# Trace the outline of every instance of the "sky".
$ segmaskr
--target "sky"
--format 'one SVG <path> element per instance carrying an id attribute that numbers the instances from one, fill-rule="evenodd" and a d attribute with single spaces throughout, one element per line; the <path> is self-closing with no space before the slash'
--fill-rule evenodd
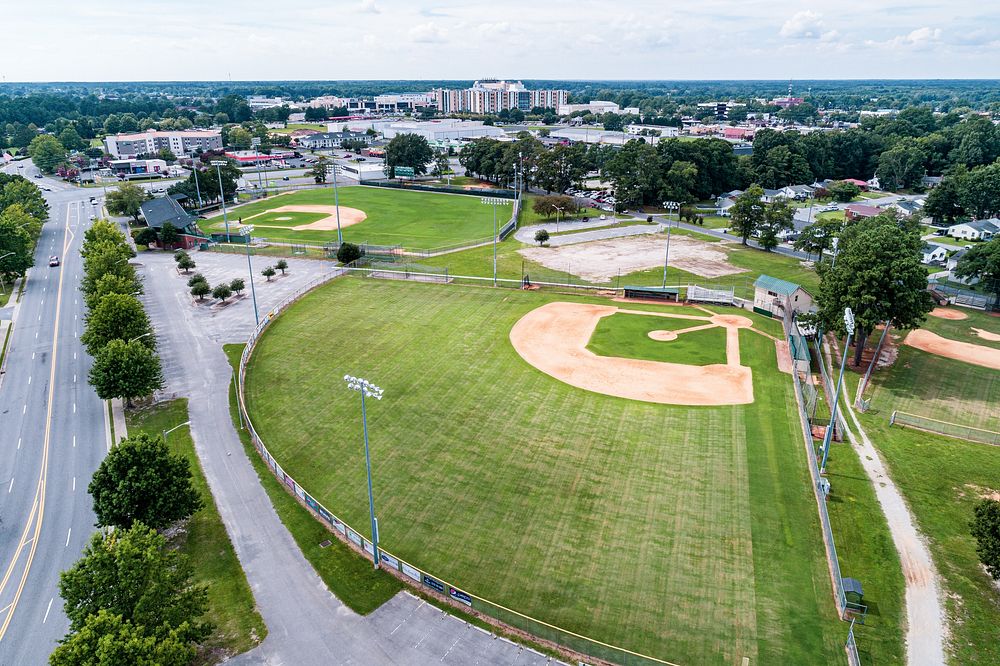
<path id="1" fill-rule="evenodd" d="M 779 0 L 616 0 L 499 0 L 472 2 L 441 0 L 72 0 L 0 1 L 0 81 L 467 79 L 490 77 L 518 79 L 786 79 L 927 78 L 1000 78 L 1000 4 L 989 0 L 926 0 L 918 1 L 842 0 L 836 3 L 808 3 Z"/>

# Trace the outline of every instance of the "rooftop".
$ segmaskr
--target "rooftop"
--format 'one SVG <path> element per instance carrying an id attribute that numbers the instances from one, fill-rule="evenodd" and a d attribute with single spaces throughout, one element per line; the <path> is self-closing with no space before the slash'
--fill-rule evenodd
<path id="1" fill-rule="evenodd" d="M 755 288 L 762 288 L 785 296 L 789 296 L 797 290 L 801 288 L 800 285 L 774 277 L 761 274 L 754 283 Z"/>

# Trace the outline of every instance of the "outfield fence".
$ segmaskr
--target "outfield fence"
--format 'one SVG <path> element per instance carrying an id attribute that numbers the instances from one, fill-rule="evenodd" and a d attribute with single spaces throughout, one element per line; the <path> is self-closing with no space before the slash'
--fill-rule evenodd
<path id="1" fill-rule="evenodd" d="M 904 427 L 909 427 L 933 433 L 996 446 L 1000 446 L 1000 432 L 991 431 L 961 424 L 957 424 L 896 410 L 891 414 L 889 424 Z"/>
<path id="2" fill-rule="evenodd" d="M 381 565 L 413 588 L 446 600 L 456 607 L 489 618 L 517 632 L 523 632 L 541 641 L 588 658 L 626 666 L 678 666 L 677 664 L 596 640 L 545 622 L 476 595 L 455 583 L 410 563 L 379 547 Z M 246 405 L 244 389 L 248 362 L 259 339 L 278 314 L 312 290 L 351 270 L 342 268 L 323 275 L 302 287 L 299 291 L 283 300 L 265 315 L 249 337 L 240 359 L 237 383 L 238 410 L 255 449 L 279 482 L 306 507 L 331 531 L 356 552 L 373 560 L 374 548 L 370 540 L 321 503 L 282 468 L 256 431 Z"/>
<path id="3" fill-rule="evenodd" d="M 852 619 L 848 633 L 848 637 L 845 646 L 848 657 L 848 662 L 850 666 L 861 666 L 861 662 L 857 647 L 854 629 L 855 621 Z"/>

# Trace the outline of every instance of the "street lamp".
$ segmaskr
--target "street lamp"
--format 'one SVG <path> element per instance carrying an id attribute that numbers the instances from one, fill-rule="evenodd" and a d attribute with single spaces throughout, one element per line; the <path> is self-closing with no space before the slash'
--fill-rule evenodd
<path id="1" fill-rule="evenodd" d="M 189 426 L 191 422 L 190 420 L 173 427 L 167 430 L 162 431 L 162 434 L 165 445 L 167 442 L 167 437 L 169 433 L 180 428 L 185 426 Z"/>
<path id="2" fill-rule="evenodd" d="M 211 165 L 216 167 L 220 191 L 220 196 L 224 216 L 224 220 L 226 231 L 227 243 L 231 242 L 229 226 L 226 207 L 225 198 L 221 176 L 221 166 L 227 165 L 227 162 L 223 160 L 212 160 Z"/>
<path id="3" fill-rule="evenodd" d="M 822 451 L 823 451 L 822 460 L 820 467 L 820 474 L 825 473 L 825 467 L 828 457 L 833 431 L 836 421 L 839 402 L 839 397 L 842 385 L 849 348 L 853 334 L 855 330 L 855 319 L 852 311 L 849 307 L 844 310 L 844 322 L 847 333 L 847 338 L 843 353 L 839 376 L 835 391 L 832 398 L 830 422 L 824 436 Z"/>
<path id="4" fill-rule="evenodd" d="M 498 197 L 481 197 L 481 203 L 485 205 L 493 205 L 493 211 L 494 230 L 493 239 L 493 286 L 497 287 L 497 245 L 498 239 L 497 216 L 497 205 L 507 205 L 511 203 L 510 200 Z"/>
<path id="5" fill-rule="evenodd" d="M 199 204 L 199 209 L 203 208 L 204 206 L 200 190 L 200 186 L 198 176 L 198 170 L 196 164 L 195 157 L 191 157 L 191 167 L 195 182 L 197 195 Z"/>
<path id="6" fill-rule="evenodd" d="M 134 337 L 129 340 L 128 340 L 127 344 L 131 344 L 130 343 L 145 337 L 153 335 L 153 331 L 149 331 L 138 336 Z"/>
<path id="7" fill-rule="evenodd" d="M 557 234 L 559 230 L 559 223 L 562 212 L 563 214 L 564 208 L 558 207 L 559 206 L 554 206 L 554 207 L 557 211 L 557 215 L 556 228 L 555 230 Z"/>
<path id="8" fill-rule="evenodd" d="M 241 236 L 245 237 L 246 252 L 248 267 L 250 284 L 255 318 L 255 324 L 259 326 L 259 316 L 257 303 L 256 299 L 250 248 L 251 236 L 254 226 L 252 225 L 245 225 L 240 232 Z"/>
<path id="9" fill-rule="evenodd" d="M 339 171 L 339 165 L 337 165 L 334 157 L 334 164 L 327 167 L 327 171 L 332 174 L 334 188 L 335 208 L 338 236 L 338 246 L 343 244 L 339 208 L 339 193 L 337 176 Z"/>
<path id="10" fill-rule="evenodd" d="M 369 446 L 367 426 L 365 400 L 366 396 L 381 400 L 384 390 L 364 379 L 345 374 L 344 380 L 350 390 L 358 391 L 361 395 L 361 401 L 368 491 L 373 551 L 373 559 L 375 568 L 379 568 L 380 557 L 378 544 L 379 540 L 377 520 L 375 516 L 373 497 Z"/>

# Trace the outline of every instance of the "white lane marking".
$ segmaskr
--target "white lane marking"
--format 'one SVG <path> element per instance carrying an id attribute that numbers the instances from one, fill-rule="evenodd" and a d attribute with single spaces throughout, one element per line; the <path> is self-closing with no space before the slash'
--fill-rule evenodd
<path id="1" fill-rule="evenodd" d="M 39 322 L 41 319 L 41 315 L 39 315 L 38 318 Z"/>
<path id="2" fill-rule="evenodd" d="M 32 378 L 30 375 L 28 378 L 28 382 L 27 382 L 29 386 L 31 384 L 31 380 Z"/>
<path id="3" fill-rule="evenodd" d="M 19 436 L 17 447 L 18 451 L 21 447 L 22 439 Z"/>
<path id="4" fill-rule="evenodd" d="M 74 351 L 73 356 L 74 360 L 78 359 L 77 358 L 77 353 L 75 352 Z"/>
<path id="5" fill-rule="evenodd" d="M 73 413 L 76 413 L 76 404 L 74 401 L 73 406 Z"/>
<path id="6" fill-rule="evenodd" d="M 26 403 L 23 407 L 22 412 L 22 414 L 25 414 L 26 412 Z"/>
<path id="7" fill-rule="evenodd" d="M 76 485 L 76 478 L 74 475 L 72 483 L 72 489 L 75 493 Z"/>
<path id="8" fill-rule="evenodd" d="M 77 305 L 78 304 L 78 300 L 76 299 L 74 299 L 74 305 Z"/>
<path id="9" fill-rule="evenodd" d="M 76 445 L 76 437 L 77 436 L 73 435 L 72 440 L 72 445 L 75 449 Z"/>
<path id="10" fill-rule="evenodd" d="M 32 352 L 32 357 L 31 357 L 33 361 L 35 358 L 35 352 Z"/>
<path id="11" fill-rule="evenodd" d="M 65 547 L 68 547 L 70 539 L 71 533 L 72 528 L 69 528 L 66 541 Z"/>
<path id="12" fill-rule="evenodd" d="M 45 623 L 49 614 L 53 600 L 51 598 L 48 604 L 47 609 L 43 618 L 43 624 Z"/>
<path id="13" fill-rule="evenodd" d="M 39 338 L 38 337 L 38 333 L 36 330 L 35 335 L 35 339 Z"/>
<path id="14" fill-rule="evenodd" d="M 75 373 L 73 377 L 73 382 L 76 383 L 77 381 L 77 376 Z"/>
<path id="15" fill-rule="evenodd" d="M 9 486 L 8 493 L 10 494 L 12 490 L 14 479 L 12 476 Z"/>

